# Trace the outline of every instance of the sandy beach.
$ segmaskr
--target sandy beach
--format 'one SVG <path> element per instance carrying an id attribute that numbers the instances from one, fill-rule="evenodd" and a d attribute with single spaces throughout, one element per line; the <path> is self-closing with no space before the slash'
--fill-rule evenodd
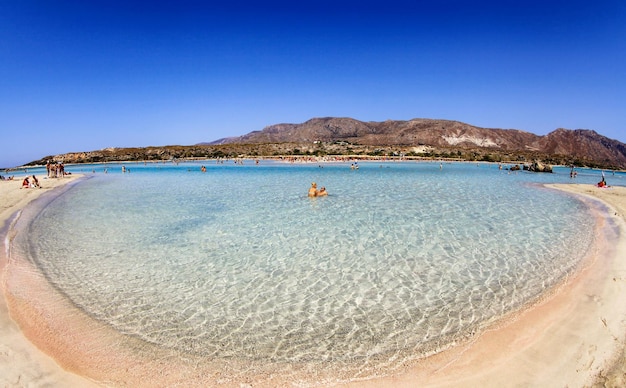
<path id="1" fill-rule="evenodd" d="M 94 386 L 88 380 L 64 370 L 50 357 L 42 352 L 27 339 L 14 320 L 10 316 L 4 293 L 6 281 L 6 256 L 4 252 L 0 257 L 0 282 L 3 292 L 3 296 L 0 300 L 0 386 L 7 387 L 34 386 L 72 386 L 81 387 Z M 38 176 L 41 188 L 21 189 L 24 176 L 18 175 L 13 180 L 0 181 L 0 225 L 5 225 L 14 213 L 22 209 L 29 203 L 40 195 L 79 178 L 79 175 L 71 175 L 63 178 L 53 179 L 44 179 Z M 6 237 L 3 233 L 3 249 L 6 249 Z"/>
<path id="2" fill-rule="evenodd" d="M 603 189 L 588 185 L 551 185 L 550 188 L 574 193 L 586 201 L 601 200 L 609 209 L 609 217 L 600 220 L 613 228 L 615 236 L 604 236 L 581 265 L 581 269 L 538 303 L 507 318 L 469 341 L 449 350 L 407 366 L 406 371 L 392 377 L 352 382 L 350 386 L 494 386 L 544 386 L 549 387 L 626 386 L 626 302 L 626 187 L 614 187 Z M 54 317 L 54 310 L 46 309 L 47 300 L 43 299 L 28 308 L 13 291 L 16 283 L 34 285 L 26 270 L 24 280 L 10 278 L 6 252 L 7 236 L 3 235 L 5 249 L 0 256 L 0 280 L 4 296 L 0 301 L 0 386 L 19 386 L 172 386 L 288 386 L 297 385 L 296 381 L 278 376 L 258 376 L 236 381 L 219 379 L 219 365 L 209 367 L 201 366 L 194 371 L 194 360 L 186 360 L 184 365 L 165 365 L 168 354 L 145 356 L 142 360 L 132 359 L 122 343 L 108 349 L 99 349 L 87 334 L 104 330 L 92 326 L 81 317 Z M 78 178 L 73 176 L 61 179 L 40 179 L 43 189 L 21 189 L 21 179 L 0 182 L 0 224 L 6 224 L 13 214 L 43 193 Z M 341 385 L 335 380 L 324 380 L 324 386 Z"/>

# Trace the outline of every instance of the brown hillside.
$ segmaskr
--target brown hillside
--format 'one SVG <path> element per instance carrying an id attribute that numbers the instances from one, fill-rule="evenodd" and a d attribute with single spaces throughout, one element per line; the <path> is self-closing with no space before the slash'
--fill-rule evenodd
<path id="1" fill-rule="evenodd" d="M 84 163 L 126 161 L 250 157 L 350 155 L 360 157 L 397 156 L 401 155 L 420 158 L 447 158 L 498 162 L 513 161 L 524 163 L 540 161 L 546 164 L 574 165 L 613 169 L 626 169 L 626 144 L 607 138 L 591 130 L 576 130 L 558 129 L 542 137 L 522 130 L 483 128 L 456 121 L 427 119 L 414 119 L 406 121 L 389 120 L 382 122 L 364 122 L 349 118 L 312 118 L 301 124 L 275 124 L 239 137 L 227 138 L 210 143 L 204 143 L 188 146 L 168 146 L 133 148 L 110 148 L 96 151 L 78 152 L 45 157 L 28 165 L 41 165 L 50 160 L 68 163 Z"/>
<path id="2" fill-rule="evenodd" d="M 589 162 L 626 169 L 626 145 L 615 140 L 609 139 L 591 130 L 576 130 L 558 129 L 545 136 L 540 136 L 520 130 L 508 129 L 482 128 L 456 121 L 428 119 L 414 119 L 407 121 L 390 120 L 382 122 L 363 122 L 350 118 L 339 118 L 327 117 L 312 119 L 300 124 L 276 124 L 243 136 L 221 140 L 220 144 L 229 143 L 249 144 L 268 143 L 304 143 L 317 141 L 326 142 L 344 141 L 353 144 L 377 146 L 415 146 L 424 145 L 440 148 L 492 150 L 498 152 L 536 153 L 543 155 L 551 155 L 582 162 Z"/>

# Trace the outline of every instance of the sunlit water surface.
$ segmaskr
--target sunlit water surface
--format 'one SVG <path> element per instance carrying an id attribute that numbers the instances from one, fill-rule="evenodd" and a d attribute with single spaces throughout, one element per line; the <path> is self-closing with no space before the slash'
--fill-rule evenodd
<path id="1" fill-rule="evenodd" d="M 279 362 L 331 362 L 370 365 L 372 359 L 400 360 L 429 353 L 475 333 L 477 329 L 532 300 L 573 270 L 592 242 L 594 221 L 585 205 L 573 198 L 539 186 L 543 182 L 570 182 L 566 169 L 556 174 L 511 173 L 488 164 L 390 163 L 360 163 L 360 169 L 351 171 L 349 163 L 292 165 L 274 162 L 248 163 L 243 164 L 206 162 L 207 172 L 202 173 L 198 164 L 131 164 L 129 173 L 121 174 L 121 165 L 96 166 L 83 167 L 92 178 L 79 183 L 44 207 L 16 243 L 41 269 L 51 283 L 83 311 L 120 332 L 178 352 L 214 358 Z M 305 195 L 312 180 L 329 189 L 329 197 L 310 199 Z"/>

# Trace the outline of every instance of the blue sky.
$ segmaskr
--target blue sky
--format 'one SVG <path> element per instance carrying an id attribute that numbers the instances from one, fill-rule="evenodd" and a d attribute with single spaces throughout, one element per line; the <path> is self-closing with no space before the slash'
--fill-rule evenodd
<path id="1" fill-rule="evenodd" d="M 453 0 L 431 1 L 268 1 L 256 3 L 231 1 L 220 6 L 203 1 L 68 1 L 0 0 L 0 126 L 2 137 L 0 168 L 20 165 L 48 155 L 113 147 L 135 147 L 179 144 L 189 145 L 247 133 L 275 123 L 300 123 L 314 117 L 337 116 L 373 121 L 431 118 L 456 120 L 483 127 L 519 129 L 542 135 L 558 128 L 589 129 L 626 143 L 626 1 L 467 1 Z"/>

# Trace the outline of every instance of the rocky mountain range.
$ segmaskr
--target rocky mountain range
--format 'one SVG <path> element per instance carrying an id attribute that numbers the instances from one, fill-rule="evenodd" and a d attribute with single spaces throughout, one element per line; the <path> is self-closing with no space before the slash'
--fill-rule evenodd
<path id="1" fill-rule="evenodd" d="M 237 137 L 226 138 L 208 143 L 132 148 L 107 148 L 95 151 L 87 151 L 48 156 L 27 165 L 41 165 L 49 161 L 69 163 L 86 163 L 128 161 L 161 161 L 183 159 L 281 157 L 301 157 L 338 155 L 357 158 L 388 157 L 427 158 L 516 163 L 527 164 L 538 162 L 550 165 L 569 165 L 626 170 L 626 144 L 603 136 L 592 130 L 580 129 L 573 130 L 557 129 L 547 135 L 541 136 L 523 130 L 483 128 L 456 121 L 427 119 L 415 119 L 406 121 L 392 120 L 381 122 L 365 122 L 349 118 L 326 117 L 312 119 L 300 124 L 277 124 Z"/>
<path id="2" fill-rule="evenodd" d="M 623 169 L 626 168 L 626 144 L 603 136 L 592 130 L 580 129 L 573 130 L 557 129 L 543 137 L 529 132 L 512 129 L 483 128 L 456 121 L 428 119 L 415 119 L 406 121 L 390 120 L 382 122 L 364 122 L 349 118 L 328 118 L 315 118 L 300 124 L 278 124 L 238 137 L 225 138 L 208 144 L 236 144 L 342 142 L 359 145 L 372 146 L 428 146 L 440 150 L 476 150 L 483 154 L 486 152 L 525 155 L 542 159 L 557 159 L 571 163 L 593 165 Z"/>

